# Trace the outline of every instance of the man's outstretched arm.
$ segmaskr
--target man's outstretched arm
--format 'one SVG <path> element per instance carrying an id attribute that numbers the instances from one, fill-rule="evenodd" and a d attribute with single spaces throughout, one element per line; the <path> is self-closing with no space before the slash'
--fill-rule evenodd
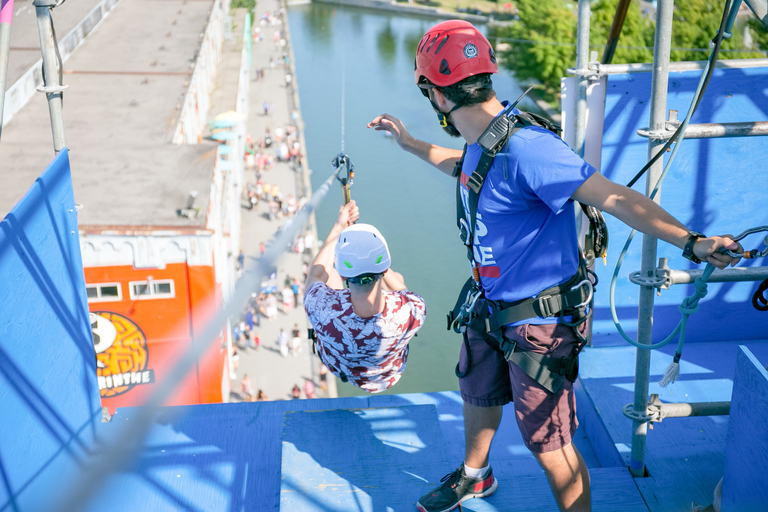
<path id="1" fill-rule="evenodd" d="M 656 203 L 645 196 L 627 187 L 613 182 L 596 172 L 585 181 L 573 194 L 571 198 L 584 204 L 590 205 L 612 215 L 631 227 L 639 231 L 655 237 L 683 249 L 688 240 L 691 231 Z M 734 266 L 740 260 L 718 252 L 723 248 L 742 252 L 741 245 L 733 241 L 731 234 L 698 239 L 693 247 L 693 252 L 700 260 L 708 262 L 721 269 L 730 265 Z"/>
<path id="2" fill-rule="evenodd" d="M 343 284 L 341 278 L 336 270 L 334 266 L 335 249 L 340 233 L 349 225 L 356 222 L 359 218 L 359 211 L 353 199 L 350 202 L 340 208 L 339 214 L 337 219 L 330 231 L 322 247 L 316 256 L 309 270 L 307 280 L 305 284 L 305 290 L 308 290 L 311 285 L 319 281 L 325 283 L 330 287 L 336 289 L 343 289 Z"/>
<path id="3" fill-rule="evenodd" d="M 392 134 L 399 146 L 404 150 L 413 154 L 428 163 L 432 165 L 442 172 L 450 176 L 452 175 L 454 167 L 461 157 L 462 151 L 439 146 L 416 139 L 407 131 L 403 123 L 398 119 L 388 114 L 383 114 L 374 118 L 366 127 L 373 128 L 378 131 L 387 131 Z"/>

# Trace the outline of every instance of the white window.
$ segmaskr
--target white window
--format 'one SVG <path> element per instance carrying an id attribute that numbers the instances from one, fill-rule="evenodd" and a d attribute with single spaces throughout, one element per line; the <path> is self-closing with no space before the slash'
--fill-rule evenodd
<path id="1" fill-rule="evenodd" d="M 88 302 L 99 302 L 118 301 L 122 300 L 121 286 L 120 283 L 101 283 L 97 284 L 86 284 Z"/>
<path id="2" fill-rule="evenodd" d="M 158 299 L 175 297 L 174 280 L 156 280 L 150 279 L 146 281 L 129 282 L 130 290 L 130 296 L 132 300 Z"/>

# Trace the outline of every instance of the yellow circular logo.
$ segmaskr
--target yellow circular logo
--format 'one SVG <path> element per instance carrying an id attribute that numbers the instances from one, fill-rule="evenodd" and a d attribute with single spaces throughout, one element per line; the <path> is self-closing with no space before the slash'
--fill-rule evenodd
<path id="1" fill-rule="evenodd" d="M 154 371 L 147 368 L 148 364 L 148 351 L 146 337 L 140 328 L 131 320 L 117 313 L 105 311 L 90 312 L 90 320 L 97 361 L 97 376 L 100 392 L 102 398 L 113 397 L 127 392 L 137 385 L 154 383 Z"/>

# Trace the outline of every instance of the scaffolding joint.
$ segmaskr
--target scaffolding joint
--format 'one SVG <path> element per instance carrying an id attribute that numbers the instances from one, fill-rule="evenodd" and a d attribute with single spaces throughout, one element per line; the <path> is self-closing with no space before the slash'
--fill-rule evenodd
<path id="1" fill-rule="evenodd" d="M 54 94 L 61 93 L 70 87 L 67 85 L 55 85 L 47 86 L 41 85 L 36 88 L 36 92 L 41 92 L 47 94 Z"/>
<path id="2" fill-rule="evenodd" d="M 639 423 L 645 423 L 651 421 L 652 417 L 645 411 L 637 411 L 634 409 L 634 405 L 631 403 L 625 405 L 622 409 L 623 414 L 628 418 Z"/>

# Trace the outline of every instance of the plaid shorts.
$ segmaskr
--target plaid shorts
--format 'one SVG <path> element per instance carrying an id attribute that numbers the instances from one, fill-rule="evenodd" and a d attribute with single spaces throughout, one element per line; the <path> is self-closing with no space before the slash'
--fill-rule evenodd
<path id="1" fill-rule="evenodd" d="M 516 364 L 507 361 L 502 353 L 489 346 L 480 333 L 468 328 L 466 334 L 471 352 L 471 367 L 469 373 L 458 381 L 463 401 L 475 406 L 484 407 L 502 406 L 513 400 L 517 423 L 524 441 L 529 450 L 540 453 L 557 450 L 570 443 L 578 425 L 573 384 L 566 379 L 561 389 L 555 394 L 549 392 L 521 370 Z M 519 348 L 533 352 L 556 357 L 567 356 L 578 341 L 571 328 L 563 324 L 525 325 L 504 328 L 506 337 L 517 342 Z M 465 371 L 468 359 L 466 351 L 466 344 L 462 343 L 458 369 Z"/>

